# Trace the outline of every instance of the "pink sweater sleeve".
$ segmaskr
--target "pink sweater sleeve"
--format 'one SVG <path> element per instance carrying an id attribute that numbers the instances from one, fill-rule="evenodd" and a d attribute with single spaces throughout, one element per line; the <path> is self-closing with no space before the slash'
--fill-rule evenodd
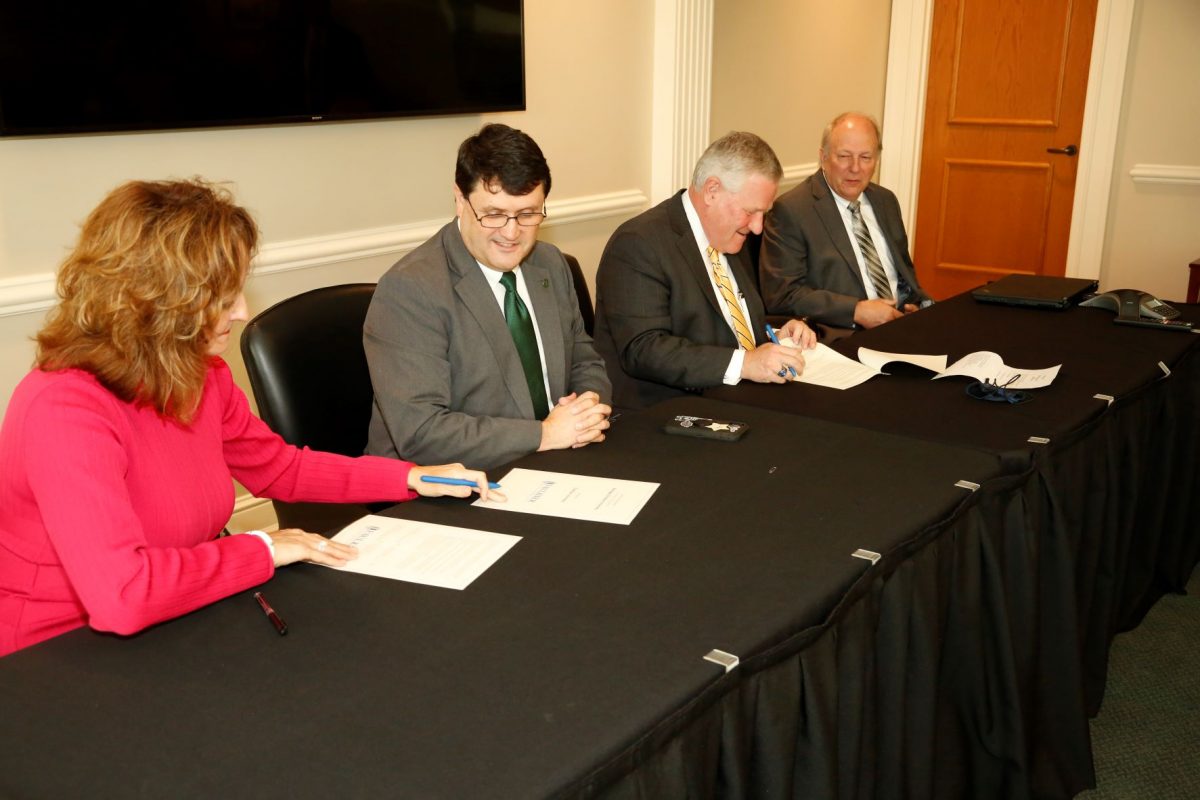
<path id="1" fill-rule="evenodd" d="M 25 459 L 28 479 L 52 546 L 87 614 L 90 627 L 128 635 L 165 619 L 173 618 L 270 579 L 274 569 L 268 551 L 256 537 L 241 536 L 209 540 L 210 532 L 198 531 L 195 546 L 167 547 L 150 546 L 123 480 L 128 457 L 110 404 L 119 401 L 76 386 L 44 396 L 29 409 Z"/>
<path id="2" fill-rule="evenodd" d="M 415 499 L 418 495 L 407 487 L 410 462 L 373 456 L 350 457 L 290 446 L 251 412 L 245 395 L 233 382 L 227 366 L 220 361 L 214 368 L 218 370 L 216 383 L 224 405 L 222 422 L 226 461 L 234 477 L 255 495 L 290 502 L 397 502 Z"/>

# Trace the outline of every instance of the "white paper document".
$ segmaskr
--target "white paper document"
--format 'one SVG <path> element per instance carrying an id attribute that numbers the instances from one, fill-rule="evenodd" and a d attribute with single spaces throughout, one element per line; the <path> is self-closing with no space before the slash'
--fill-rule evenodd
<path id="1" fill-rule="evenodd" d="M 375 515 L 368 515 L 354 522 L 333 537 L 334 541 L 357 546 L 360 557 L 334 569 L 454 589 L 464 589 L 509 550 L 522 537 Z"/>
<path id="2" fill-rule="evenodd" d="M 855 361 L 841 354 L 824 344 L 818 343 L 813 349 L 802 351 L 805 362 L 803 371 L 795 380 L 804 383 L 842 390 L 858 385 L 880 373 L 878 369 Z"/>
<path id="3" fill-rule="evenodd" d="M 940 374 L 946 369 L 947 361 L 947 355 L 924 355 L 886 352 L 860 347 L 858 351 L 858 358 L 860 362 L 881 372 L 885 364 L 896 362 L 908 363 Z"/>
<path id="4" fill-rule="evenodd" d="M 1043 369 L 1024 369 L 1007 366 L 998 354 L 986 351 L 979 351 L 963 357 L 937 375 L 934 379 L 955 376 L 968 376 L 980 381 L 988 380 L 1011 389 L 1031 389 L 1040 388 L 1050 385 L 1060 370 L 1062 364 Z"/>
<path id="5" fill-rule="evenodd" d="M 1015 389 L 1027 389 L 1042 388 L 1051 384 L 1059 372 L 1061 365 L 1040 369 L 1024 369 L 1007 366 L 998 354 L 988 351 L 979 351 L 966 355 L 947 367 L 947 357 L 883 352 L 859 347 L 858 356 L 862 363 L 879 371 L 886 363 L 901 362 L 915 365 L 937 373 L 933 379 L 958 376 L 972 377 L 980 381 L 989 381 Z"/>
<path id="6" fill-rule="evenodd" d="M 658 483 L 635 481 L 516 468 L 499 480 L 507 499 L 504 503 L 476 500 L 473 505 L 486 508 L 625 525 L 629 525 L 659 487 Z"/>

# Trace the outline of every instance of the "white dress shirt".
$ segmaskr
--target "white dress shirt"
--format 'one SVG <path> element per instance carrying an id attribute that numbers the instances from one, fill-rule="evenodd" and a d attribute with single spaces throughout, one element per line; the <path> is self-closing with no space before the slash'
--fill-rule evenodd
<path id="1" fill-rule="evenodd" d="M 733 330 L 733 320 L 723 296 L 718 289 L 707 250 L 710 246 L 697 212 L 691 201 L 689 193 L 685 191 L 682 196 L 683 207 L 701 255 L 707 267 L 706 272 L 719 308 L 727 324 Z M 727 385 L 739 384 L 746 351 L 739 347 L 734 350 L 724 375 L 723 383 Z M 751 318 L 743 293 L 739 290 L 736 279 L 724 253 L 719 256 L 731 288 L 737 298 L 748 325 Z M 756 336 L 751 329 L 750 336 Z"/>

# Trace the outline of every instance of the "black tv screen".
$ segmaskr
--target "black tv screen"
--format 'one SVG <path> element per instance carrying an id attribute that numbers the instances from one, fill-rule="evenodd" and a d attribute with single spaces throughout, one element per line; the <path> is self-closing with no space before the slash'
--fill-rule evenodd
<path id="1" fill-rule="evenodd" d="M 0 0 L 0 135 L 8 136 L 306 122 L 517 110 L 525 108 L 522 0 L 89 0 Z"/>

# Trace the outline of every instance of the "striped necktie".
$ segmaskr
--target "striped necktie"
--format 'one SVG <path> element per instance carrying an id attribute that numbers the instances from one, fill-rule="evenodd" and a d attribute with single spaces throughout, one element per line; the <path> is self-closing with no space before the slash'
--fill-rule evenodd
<path id="1" fill-rule="evenodd" d="M 887 276 L 878 254 L 874 246 L 870 233 L 861 215 L 859 200 L 847 203 L 852 215 L 852 227 L 864 259 L 866 263 L 869 276 L 879 299 L 891 300 L 893 296 Z"/>
<path id="2" fill-rule="evenodd" d="M 720 259 L 720 253 L 710 245 L 707 249 L 716 285 L 729 311 L 732 322 L 733 331 L 738 341 L 740 348 L 748 351 L 755 349 L 755 342 L 736 296 L 733 291 Z"/>

